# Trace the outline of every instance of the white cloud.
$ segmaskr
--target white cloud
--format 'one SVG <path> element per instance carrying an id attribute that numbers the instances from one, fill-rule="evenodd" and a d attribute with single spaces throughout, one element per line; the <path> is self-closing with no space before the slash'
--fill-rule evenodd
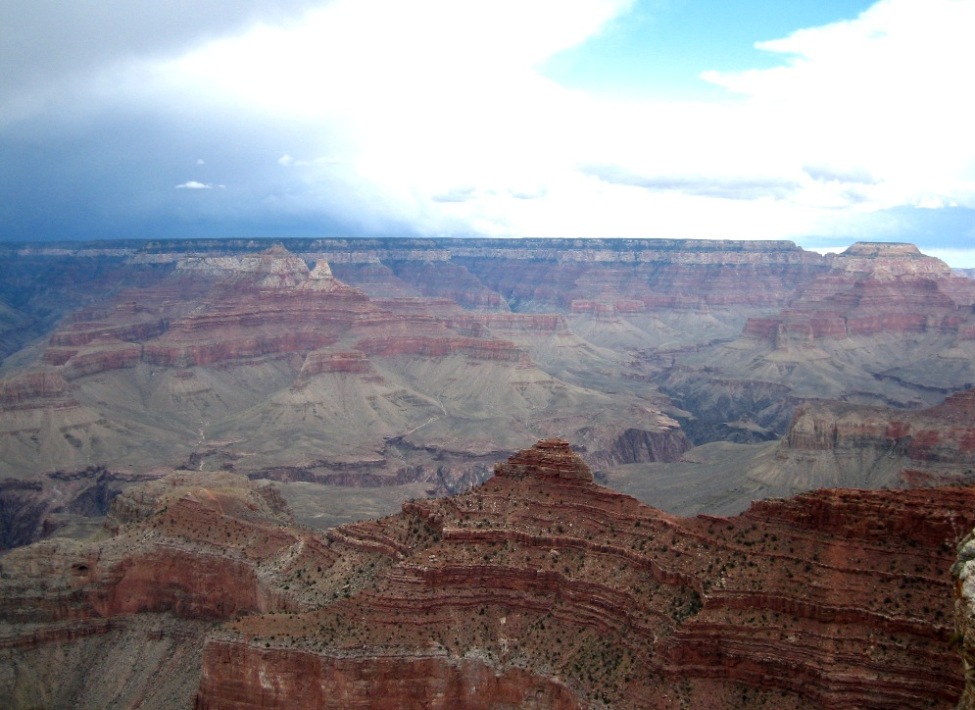
<path id="1" fill-rule="evenodd" d="M 975 249 L 955 249 L 929 248 L 924 250 L 924 253 L 940 259 L 944 261 L 954 268 L 975 269 Z"/>
<path id="2" fill-rule="evenodd" d="M 975 48 L 968 35 L 975 24 L 974 0 L 882 0 L 854 20 L 803 30 L 758 45 L 783 59 L 780 67 L 743 72 L 710 72 L 706 79 L 728 89 L 727 101 L 712 103 L 610 100 L 560 86 L 539 70 L 550 56 L 592 38 L 630 9 L 633 0 L 468 0 L 334 0 L 296 19 L 258 24 L 235 36 L 216 39 L 174 59 L 136 65 L 97 84 L 102 96 L 123 96 L 195 128 L 199 115 L 239 132 L 262 172 L 252 183 L 267 191 L 266 204 L 297 212 L 316 212 L 384 233 L 402 231 L 523 236 L 728 237 L 741 238 L 880 238 L 899 229 L 891 208 L 975 207 L 975 106 L 967 92 Z M 177 189 L 209 189 L 219 185 L 189 180 Z M 200 148 L 215 172 L 222 161 Z"/>
<path id="3" fill-rule="evenodd" d="M 975 44 L 971 40 L 971 28 L 975 26 L 975 3 L 970 0 L 882 0 L 853 20 L 798 31 L 785 38 L 759 43 L 757 48 L 781 55 L 787 64 L 778 68 L 734 73 L 710 72 L 706 78 L 748 98 L 747 108 L 772 135 L 787 133 L 804 154 L 821 165 L 857 169 L 873 176 L 873 185 L 858 190 L 872 209 L 911 204 L 960 203 L 975 207 L 975 144 L 969 139 L 975 108 L 965 88 L 975 59 Z"/>
<path id="4" fill-rule="evenodd" d="M 321 172 L 323 182 L 338 177 L 369 203 L 373 214 L 429 232 L 460 230 L 469 233 L 474 222 L 493 231 L 522 230 L 517 219 L 503 213 L 524 194 L 543 194 L 546 184 L 571 172 L 577 156 L 570 146 L 586 141 L 574 116 L 584 109 L 584 98 L 541 76 L 536 67 L 554 53 L 583 41 L 628 7 L 630 0 L 588 0 L 568 4 L 552 0 L 455 3 L 447 0 L 419 0 L 410 4 L 385 0 L 338 1 L 309 16 L 304 24 L 286 27 L 263 26 L 243 36 L 221 41 L 159 68 L 171 91 L 212 97 L 215 104 L 229 102 L 276 119 L 316 126 L 321 135 L 322 153 L 297 155 L 287 151 L 278 160 L 278 164 L 312 166 Z M 436 199 L 469 187 L 484 197 L 471 209 L 498 211 L 497 216 L 484 218 L 458 210 Z"/>
<path id="5" fill-rule="evenodd" d="M 199 181 L 192 180 L 176 185 L 174 189 L 188 189 L 192 190 L 211 189 L 214 187 L 212 184 L 199 182 Z"/>
<path id="6" fill-rule="evenodd" d="M 269 114 L 317 122 L 333 141 L 339 135 L 341 177 L 374 204 L 377 213 L 432 233 L 455 230 L 518 235 L 566 235 L 787 237 L 861 232 L 866 214 L 901 205 L 974 204 L 975 146 L 967 137 L 974 117 L 964 88 L 975 53 L 966 29 L 975 26 L 975 3 L 958 0 L 884 0 L 854 20 L 805 30 L 758 45 L 783 57 L 782 67 L 738 73 L 710 73 L 706 78 L 745 98 L 719 105 L 609 101 L 562 88 L 537 71 L 543 60 L 596 34 L 610 20 L 628 10 L 629 2 L 482 2 L 351 0 L 336 2 L 291 28 L 264 26 L 238 38 L 218 42 L 177 62 L 182 80 Z M 630 180 L 595 179 L 584 171 L 589 164 L 612 166 Z M 287 152 L 277 162 L 290 166 L 298 161 Z M 335 177 L 335 163 L 322 168 Z"/>

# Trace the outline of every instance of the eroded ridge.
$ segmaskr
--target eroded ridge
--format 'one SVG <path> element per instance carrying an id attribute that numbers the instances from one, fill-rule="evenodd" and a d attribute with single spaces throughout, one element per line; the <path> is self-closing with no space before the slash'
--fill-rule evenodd
<path id="1" fill-rule="evenodd" d="M 300 614 L 246 617 L 207 642 L 197 708 L 286 707 L 309 701 L 328 708 L 385 703 L 421 707 L 489 707 L 498 702 L 531 707 L 952 707 L 963 687 L 960 663 L 951 643 L 951 590 L 948 573 L 957 539 L 975 519 L 975 492 L 965 487 L 901 492 L 821 491 L 782 501 L 765 501 L 737 518 L 676 518 L 585 480 L 586 466 L 563 440 L 546 440 L 498 465 L 494 477 L 469 493 L 446 499 L 407 502 L 400 515 L 342 528 L 331 537 L 363 555 L 359 562 L 343 561 L 350 578 L 333 603 Z"/>
<path id="2" fill-rule="evenodd" d="M 588 467 L 566 441 L 549 438 L 497 465 L 494 477 L 461 496 L 404 502 L 401 513 L 317 533 L 295 527 L 277 493 L 234 474 L 179 473 L 129 489 L 115 500 L 104 541 L 84 543 L 53 539 L 8 552 L 0 563 L 0 691 L 17 707 L 46 704 L 185 706 L 204 708 L 490 707 L 945 708 L 954 706 L 964 686 L 962 663 L 953 644 L 951 567 L 957 541 L 975 526 L 975 490 L 963 486 L 898 491 L 826 490 L 757 503 L 741 516 L 678 518 L 591 482 Z M 85 679 L 114 668 L 117 684 L 90 684 Z M 163 671 L 172 682 L 153 681 Z"/>

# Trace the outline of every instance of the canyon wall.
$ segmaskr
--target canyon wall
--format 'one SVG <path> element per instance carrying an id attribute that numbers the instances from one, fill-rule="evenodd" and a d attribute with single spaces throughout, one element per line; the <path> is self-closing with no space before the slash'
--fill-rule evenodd
<path id="1" fill-rule="evenodd" d="M 288 616 L 250 616 L 208 641 L 197 707 L 228 707 L 228 702 L 257 697 L 266 707 L 286 707 L 311 696 L 324 707 L 444 705 L 461 697 L 458 677 L 468 677 L 482 692 L 472 707 L 512 701 L 538 707 L 624 706 L 629 707 L 952 707 L 963 687 L 961 665 L 952 643 L 950 568 L 956 542 L 975 518 L 972 489 L 948 488 L 904 492 L 822 491 L 787 501 L 767 501 L 734 518 L 676 518 L 592 484 L 588 470 L 564 442 L 546 441 L 498 466 L 495 477 L 471 492 L 449 499 L 406 503 L 402 515 L 336 530 L 331 538 L 365 553 L 381 571 L 366 582 L 349 581 L 355 592 L 319 609 Z M 509 674 L 527 672 L 516 686 L 532 695 L 512 700 Z M 495 683 L 481 686 L 485 666 L 494 669 Z"/>
<path id="2" fill-rule="evenodd" d="M 292 469 L 308 480 L 331 480 L 337 466 L 383 459 L 390 440 L 402 440 L 413 449 L 413 462 L 385 461 L 389 479 L 399 477 L 406 468 L 423 469 L 427 481 L 440 485 L 436 455 L 467 453 L 473 460 L 487 452 L 512 451 L 556 430 L 581 437 L 597 459 L 608 462 L 679 456 L 689 445 L 675 421 L 662 413 L 649 384 L 631 393 L 592 386 L 583 372 L 594 365 L 608 371 L 618 366 L 617 355 L 596 349 L 571 334 L 561 313 L 512 313 L 501 296 L 443 251 L 433 252 L 409 241 L 356 244 L 375 249 L 364 256 L 339 250 L 341 243 L 305 242 L 297 254 L 279 245 L 258 251 L 259 243 L 148 243 L 135 249 L 120 244 L 130 269 L 151 269 L 156 276 L 137 286 L 124 281 L 112 297 L 73 311 L 58 324 L 28 366 L 11 365 L 0 380 L 0 468 L 0 475 L 26 480 L 93 462 L 116 470 L 216 463 L 250 474 Z M 336 278 L 325 256 L 337 259 L 336 268 L 389 258 L 388 276 L 402 286 L 375 297 Z M 12 256 L 37 260 L 47 256 L 57 262 L 94 257 L 89 250 L 47 250 L 34 246 Z M 491 258 L 511 247 L 501 243 L 464 245 Z M 470 471 L 457 471 L 458 480 L 470 478 Z"/>
<path id="3" fill-rule="evenodd" d="M 40 483 L 48 496 L 50 474 L 101 466 L 121 477 L 184 466 L 329 485 L 401 487 L 403 499 L 421 492 L 450 493 L 485 479 L 485 457 L 512 453 L 543 437 L 564 436 L 576 442 L 600 477 L 616 466 L 677 461 L 694 445 L 712 442 L 762 443 L 802 431 L 818 402 L 830 398 L 846 405 L 921 411 L 975 384 L 975 285 L 910 245 L 860 243 L 839 255 L 820 256 L 789 243 L 674 240 L 283 240 L 279 245 L 257 239 L 165 241 L 67 245 L 4 245 L 0 297 L 8 306 L 0 320 L 11 346 L 0 367 L 0 478 L 9 481 L 7 521 L 25 511 L 35 535 L 0 542 L 19 545 L 57 522 L 11 487 Z M 932 444 L 912 432 L 910 446 L 928 457 L 902 478 L 878 447 L 841 447 L 826 453 L 792 447 L 785 465 L 763 476 L 803 475 L 782 489 L 966 480 L 944 456 L 963 442 L 931 428 Z M 795 468 L 797 450 L 817 465 Z"/>
<path id="4" fill-rule="evenodd" d="M 228 473 L 180 473 L 130 488 L 114 499 L 105 540 L 85 543 L 51 539 L 8 552 L 0 560 L 0 689 L 13 707 L 141 705 L 148 707 L 493 707 L 580 708 L 584 707 L 951 708 L 966 684 L 955 628 L 951 570 L 958 541 L 975 526 L 975 490 L 962 486 L 899 491 L 827 490 L 757 503 L 741 516 L 678 518 L 592 483 L 592 471 L 564 440 L 545 440 L 497 465 L 494 477 L 460 496 L 403 503 L 402 513 L 316 533 L 294 527 L 276 491 Z M 90 683 L 90 673 L 111 669 L 112 682 Z"/>

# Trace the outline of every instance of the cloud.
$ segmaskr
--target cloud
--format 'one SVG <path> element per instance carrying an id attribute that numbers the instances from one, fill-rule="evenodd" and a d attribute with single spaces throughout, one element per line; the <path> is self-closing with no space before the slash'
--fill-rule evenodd
<path id="1" fill-rule="evenodd" d="M 821 164 L 804 165 L 802 170 L 815 182 L 872 185 L 878 182 L 864 167 L 838 167 Z"/>
<path id="2" fill-rule="evenodd" d="M 975 206 L 975 144 L 968 138 L 975 115 L 975 106 L 961 89 L 969 80 L 970 67 L 975 65 L 975 46 L 970 39 L 970 28 L 975 26 L 975 3 L 956 0 L 881 0 L 853 20 L 797 31 L 787 37 L 759 43 L 757 48 L 782 58 L 785 63 L 775 68 L 740 72 L 709 72 L 705 78 L 745 98 L 752 113 L 766 117 L 762 124 L 772 132 L 788 132 L 816 164 L 846 166 L 832 175 L 837 182 L 871 184 L 877 188 L 870 191 L 872 208 L 881 209 L 936 198 Z M 814 179 L 821 180 L 825 175 L 809 171 Z"/>
<path id="3" fill-rule="evenodd" d="M 115 3 L 93 3 L 90 13 L 49 0 L 13 0 L 0 6 L 0 66 L 28 66 L 28 78 L 8 71 L 0 79 L 0 147 L 7 163 L 0 176 L 4 200 L 0 239 L 61 234 L 175 236 L 194 234 L 332 234 L 786 238 L 836 240 L 924 237 L 940 244 L 971 238 L 957 228 L 965 208 L 975 207 L 975 145 L 968 136 L 975 119 L 965 88 L 975 55 L 967 30 L 975 24 L 975 3 L 956 0 L 883 0 L 853 20 L 795 32 L 757 45 L 781 64 L 765 70 L 707 73 L 707 80 L 726 90 L 726 99 L 709 103 L 609 98 L 563 87 L 542 72 L 547 59 L 609 31 L 634 9 L 631 0 L 525 1 L 334 0 L 330 2 L 198 0 L 187 23 L 187 0 L 121 13 Z M 190 200 L 181 190 L 210 190 L 205 200 Z M 186 166 L 195 163 L 195 180 L 186 181 Z"/>
<path id="4" fill-rule="evenodd" d="M 188 189 L 192 190 L 209 189 L 213 189 L 213 184 L 203 183 L 193 180 L 176 185 L 174 189 Z"/>
<path id="5" fill-rule="evenodd" d="M 5 69 L 0 75 L 0 118 L 30 114 L 65 90 L 71 83 L 86 80 L 94 73 L 149 58 L 178 55 L 194 47 L 261 22 L 283 22 L 300 17 L 305 10 L 321 4 L 321 0 L 175 0 L 134 5 L 109 1 L 5 0 L 0 5 L 0 62 Z"/>
<path id="6" fill-rule="evenodd" d="M 795 182 L 773 178 L 763 179 L 756 177 L 743 178 L 738 176 L 702 175 L 641 175 L 616 165 L 583 167 L 583 171 L 611 184 L 636 186 L 650 190 L 666 192 L 677 192 L 690 195 L 741 200 L 753 200 L 765 198 L 782 199 L 787 197 L 799 187 Z"/>
<path id="7" fill-rule="evenodd" d="M 446 203 L 451 202 L 457 203 L 464 202 L 475 198 L 477 194 L 476 188 L 470 187 L 457 187 L 443 193 L 433 195 L 432 199 L 436 202 Z"/>

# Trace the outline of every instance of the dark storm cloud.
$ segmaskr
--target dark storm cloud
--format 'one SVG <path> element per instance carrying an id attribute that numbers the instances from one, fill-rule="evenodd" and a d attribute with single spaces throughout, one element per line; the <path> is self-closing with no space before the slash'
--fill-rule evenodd
<path id="1" fill-rule="evenodd" d="M 752 200 L 770 197 L 778 199 L 786 198 L 798 188 L 797 184 L 784 180 L 741 177 L 666 175 L 642 175 L 616 165 L 590 165 L 582 168 L 582 172 L 598 178 L 606 183 L 638 187 L 654 191 L 678 191 L 685 194 L 736 200 Z"/>
<path id="2" fill-rule="evenodd" d="M 341 175 L 331 181 L 326 172 L 309 181 L 299 172 L 277 164 L 281 151 L 269 146 L 268 136 L 281 128 L 255 120 L 235 123 L 231 132 L 220 118 L 177 121 L 170 117 L 120 109 L 103 114 L 97 122 L 63 122 L 56 115 L 21 123 L 0 133 L 0 195 L 0 241 L 75 239 L 213 236 L 359 234 L 369 230 L 347 208 L 356 203 Z M 212 189 L 175 189 L 189 183 L 211 185 Z"/>
<path id="3" fill-rule="evenodd" d="M 307 8 L 324 4 L 322 0 L 174 0 L 143 2 L 128 0 L 2 0 L 0 8 L 0 113 L 9 101 L 28 98 L 35 93 L 61 88 L 104 66 L 143 57 L 158 57 L 178 53 L 204 41 L 227 34 L 259 21 L 279 22 L 291 16 L 297 17 Z"/>
<path id="4" fill-rule="evenodd" d="M 342 172 L 344 165 L 319 163 L 313 174 L 278 162 L 288 152 L 313 158 L 343 149 L 329 134 L 294 121 L 211 101 L 206 95 L 187 90 L 174 93 L 150 78 L 101 90 L 90 79 L 145 58 L 159 59 L 177 55 L 216 37 L 232 34 L 258 21 L 286 22 L 322 0 L 204 0 L 148 3 L 111 0 L 61 2 L 9 0 L 0 3 L 0 69 L 0 88 L 0 240 L 10 241 L 128 237 L 360 234 L 389 226 L 362 210 L 362 190 Z"/>

